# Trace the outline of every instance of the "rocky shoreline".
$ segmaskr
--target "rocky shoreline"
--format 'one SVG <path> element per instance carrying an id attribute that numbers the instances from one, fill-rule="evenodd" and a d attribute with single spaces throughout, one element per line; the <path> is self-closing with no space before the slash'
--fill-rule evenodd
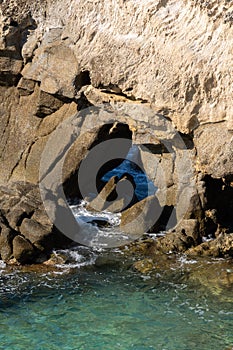
<path id="1" fill-rule="evenodd" d="M 168 231 L 164 237 L 138 244 L 146 247 L 145 258 L 152 259 L 158 254 L 185 253 L 189 256 L 207 256 L 228 258 L 233 256 L 233 178 L 232 51 L 232 5 L 227 1 L 214 1 L 212 5 L 205 6 L 201 1 L 157 1 L 136 3 L 132 1 L 98 1 L 92 4 L 83 1 L 78 5 L 73 0 L 57 1 L 32 1 L 14 0 L 10 2 L 3 0 L 0 5 L 0 111 L 1 115 L 0 136 L 0 256 L 6 262 L 24 264 L 46 261 L 54 248 L 62 248 L 72 245 L 72 241 L 53 223 L 60 218 L 70 222 L 71 231 L 79 230 L 67 202 L 58 194 L 62 187 L 67 199 L 84 198 L 83 189 L 87 195 L 93 180 L 92 170 L 87 172 L 81 186 L 78 175 L 83 160 L 88 159 L 89 154 L 97 149 L 101 158 L 106 152 L 97 147 L 107 143 L 109 152 L 114 154 L 116 147 L 115 141 L 125 139 L 125 143 L 121 142 L 121 155 L 102 163 L 96 174 L 97 187 L 100 193 L 108 183 L 103 183 L 102 176 L 120 164 L 132 145 L 137 145 L 139 150 L 137 163 L 157 189 L 156 195 L 139 201 L 134 196 L 126 208 L 124 198 L 111 207 L 112 211 L 122 211 L 122 230 L 133 233 Z M 41 197 L 41 182 L 46 188 L 46 198 Z M 45 206 L 45 198 L 53 216 L 53 221 Z M 119 183 L 124 189 L 124 180 L 120 179 Z M 160 219 L 156 218 L 156 211 L 161 213 Z"/>

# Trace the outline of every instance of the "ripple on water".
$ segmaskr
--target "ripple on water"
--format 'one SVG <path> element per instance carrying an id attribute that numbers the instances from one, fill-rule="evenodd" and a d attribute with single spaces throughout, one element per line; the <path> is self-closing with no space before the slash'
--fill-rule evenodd
<path id="1" fill-rule="evenodd" d="M 196 278 L 199 269 L 201 277 L 204 273 L 204 264 L 198 261 L 187 261 L 181 256 L 177 261 L 176 270 L 158 271 L 148 276 L 138 274 L 123 263 L 107 266 L 103 263 L 95 264 L 96 259 L 107 257 L 108 262 L 110 253 L 99 249 L 98 251 L 87 248 L 76 247 L 69 251 L 63 251 L 73 259 L 69 272 L 60 270 L 62 274 L 25 272 L 19 270 L 1 274 L 0 287 L 1 302 L 0 307 L 0 348 L 13 350 L 26 349 L 64 349 L 68 350 L 81 349 L 124 349 L 209 350 L 228 349 L 233 343 L 232 327 L 233 321 L 232 302 L 221 299 L 218 295 L 214 295 L 206 285 Z M 216 273 L 226 267 L 230 270 L 230 265 L 215 261 L 212 265 L 207 263 Z M 111 259 L 124 260 L 120 251 L 115 250 L 111 254 Z"/>

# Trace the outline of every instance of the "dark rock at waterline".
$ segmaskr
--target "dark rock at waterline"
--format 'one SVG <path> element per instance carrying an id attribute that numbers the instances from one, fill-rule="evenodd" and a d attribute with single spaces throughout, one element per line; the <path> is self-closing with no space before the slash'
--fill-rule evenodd
<path id="1" fill-rule="evenodd" d="M 144 247 L 141 251 L 146 255 L 147 254 L 153 257 L 154 256 L 161 253 L 165 254 L 173 252 L 184 252 L 188 250 L 188 249 L 197 245 L 200 239 L 199 234 L 199 225 L 197 220 L 192 219 L 186 220 L 185 219 L 180 221 L 173 230 L 171 230 L 161 237 L 159 237 L 155 240 L 150 240 L 149 242 L 143 241 L 139 242 L 137 246 L 146 247 L 146 252 Z"/>
<path id="2" fill-rule="evenodd" d="M 178 234 L 175 232 L 170 232 L 165 235 L 165 236 L 158 239 L 151 250 L 152 253 L 152 250 L 155 254 L 158 252 L 166 253 L 177 252 L 184 252 L 189 248 L 195 245 L 195 242 L 192 236 L 188 236 L 184 233 L 186 232 L 181 232 Z"/>
<path id="3" fill-rule="evenodd" d="M 191 248 L 187 251 L 187 254 L 191 256 L 203 256 L 224 257 L 233 257 L 233 233 L 220 233 L 217 238 L 209 241 L 204 242 L 201 244 L 195 247 Z"/>
<path id="4" fill-rule="evenodd" d="M 0 253 L 1 257 L 4 261 L 8 261 L 12 256 L 13 250 L 12 245 L 12 241 L 14 237 L 14 232 L 8 228 L 6 227 L 2 227 L 0 238 Z"/>
<path id="5" fill-rule="evenodd" d="M 123 264 L 125 268 L 126 267 L 124 259 L 123 260 L 122 256 L 113 256 L 115 255 L 110 253 L 108 254 L 100 255 L 96 258 L 95 265 L 96 267 L 100 268 L 104 268 L 106 269 L 108 267 L 115 268 L 120 268 Z M 130 266 L 130 264 L 128 261 L 128 265 Z"/>
<path id="6" fill-rule="evenodd" d="M 13 255 L 16 260 L 20 263 L 22 264 L 26 263 L 31 262 L 36 258 L 36 252 L 32 244 L 22 236 L 18 235 L 13 240 Z"/>
<path id="7" fill-rule="evenodd" d="M 175 233 L 177 237 L 178 236 L 187 237 L 191 238 L 188 240 L 190 241 L 192 240 L 195 245 L 201 243 L 201 239 L 199 229 L 199 221 L 196 219 L 183 219 L 169 232 Z"/>
<path id="8" fill-rule="evenodd" d="M 40 195 L 40 191 L 38 186 L 28 183 L 17 182 L 8 187 L 0 186 L 0 250 L 1 258 L 6 262 L 13 258 L 22 264 L 34 262 L 41 257 L 46 260 L 46 254 L 50 252 L 52 248 L 67 247 L 72 241 L 56 229 L 48 217 L 46 212 Z M 53 205 L 55 216 L 62 212 L 62 218 L 67 217 L 74 221 L 75 220 L 69 208 L 61 204 L 51 202 Z M 79 225 L 75 223 L 75 230 Z"/>
<path id="9" fill-rule="evenodd" d="M 36 221 L 32 219 L 25 218 L 22 223 L 20 227 L 20 231 L 23 236 L 36 246 L 39 250 L 50 249 L 52 248 L 53 244 L 53 239 L 54 233 L 52 229 L 51 230 L 51 225 L 43 225 Z"/>

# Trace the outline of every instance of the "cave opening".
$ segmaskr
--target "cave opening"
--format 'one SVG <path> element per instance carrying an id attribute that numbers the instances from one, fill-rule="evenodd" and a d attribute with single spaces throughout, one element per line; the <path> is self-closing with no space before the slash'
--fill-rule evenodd
<path id="1" fill-rule="evenodd" d="M 126 157 L 118 166 L 107 172 L 102 176 L 102 180 L 105 182 L 109 181 L 111 177 L 116 176 L 120 179 L 128 174 L 128 179 L 134 182 L 135 189 L 135 193 L 138 200 L 139 201 L 151 195 L 155 194 L 157 188 L 154 184 L 149 178 L 145 171 L 141 167 L 139 162 L 140 158 L 140 151 L 138 145 L 132 144 Z"/>
<path id="2" fill-rule="evenodd" d="M 229 177 L 218 179 L 213 178 L 209 175 L 205 175 L 204 179 L 206 190 L 206 210 L 207 234 L 214 236 L 220 226 L 221 230 L 226 230 L 233 233 L 233 215 L 232 217 L 233 209 L 233 185 L 232 179 L 233 178 Z"/>
<path id="3" fill-rule="evenodd" d="M 157 162 L 161 162 L 162 157 L 167 158 L 163 161 L 170 163 L 165 170 L 172 171 L 172 167 L 168 158 L 170 156 L 166 147 L 159 142 L 155 144 L 138 145 L 133 143 L 132 138 L 132 131 L 127 123 L 113 122 L 111 123 L 102 125 L 98 130 L 94 131 L 94 136 L 86 147 L 85 154 L 77 165 L 76 169 L 66 181 L 64 188 L 66 196 L 69 200 L 70 206 L 79 205 L 85 201 L 84 207 L 89 211 L 95 212 L 95 215 L 90 217 L 102 225 L 102 222 L 96 213 L 110 212 L 113 213 L 121 213 L 137 204 L 150 197 L 149 202 L 152 198 L 155 195 L 160 202 L 160 198 L 156 195 L 159 188 L 161 181 L 156 182 L 160 175 L 159 171 L 154 178 L 148 170 L 153 167 L 157 173 Z M 159 219 L 150 227 L 149 233 L 157 233 L 168 229 L 175 226 L 176 218 L 174 205 L 162 202 L 160 206 L 162 208 Z M 118 147 L 122 147 L 121 152 L 121 157 L 106 157 L 106 153 L 115 155 Z M 83 218 L 86 214 L 86 220 L 90 220 L 89 212 L 84 214 L 80 209 L 75 213 Z M 82 185 L 79 181 L 80 177 L 80 169 L 83 165 L 86 170 L 82 179 Z M 143 166 L 145 158 L 150 160 L 150 166 L 146 168 Z M 117 142 L 107 144 L 107 148 L 101 146 L 107 142 L 112 140 Z M 95 174 L 96 164 L 100 161 L 101 165 Z M 175 217 L 173 221 L 171 226 L 171 216 Z M 96 189 L 93 192 L 93 181 Z M 127 141 L 125 145 L 122 140 Z"/>

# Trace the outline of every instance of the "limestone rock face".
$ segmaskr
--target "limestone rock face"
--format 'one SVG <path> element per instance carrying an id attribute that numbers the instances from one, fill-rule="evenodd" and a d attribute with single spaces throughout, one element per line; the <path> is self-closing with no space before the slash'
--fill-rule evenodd
<path id="1" fill-rule="evenodd" d="M 225 0 L 215 0 L 210 3 L 197 0 L 158 0 L 136 1 L 113 0 L 93 1 L 58 0 L 48 1 L 2 0 L 0 6 L 0 156 L 1 167 L 0 182 L 4 189 L 0 194 L 1 211 L 0 224 L 2 228 L 0 242 L 1 257 L 6 260 L 15 255 L 20 256 L 17 245 L 22 247 L 22 252 L 28 252 L 31 244 L 33 253 L 53 245 L 50 235 L 52 231 L 41 204 L 36 208 L 38 197 L 34 189 L 45 178 L 45 184 L 55 192 L 62 184 L 68 197 L 82 196 L 81 189 L 77 184 L 79 170 L 83 161 L 98 144 L 118 138 L 131 140 L 121 151 L 124 159 L 130 147 L 130 142 L 139 147 L 138 163 L 158 189 L 156 194 L 159 205 L 176 214 L 170 221 L 166 213 L 165 227 L 171 227 L 173 222 L 182 222 L 175 229 L 178 235 L 182 224 L 197 245 L 203 235 L 210 234 L 214 237 L 219 225 L 231 232 L 233 225 L 217 202 L 224 192 L 228 209 L 233 207 L 231 196 L 233 184 L 233 117 L 232 106 L 233 88 L 232 79 L 233 56 L 232 52 L 233 38 L 232 2 Z M 122 161 L 117 158 L 100 169 L 99 178 L 108 170 L 117 166 Z M 86 186 L 94 180 L 90 170 L 84 181 Z M 216 212 L 216 219 L 207 217 L 208 210 Z M 20 196 L 27 198 L 29 192 L 33 200 L 21 200 Z M 217 183 L 217 192 L 210 186 Z M 216 196 L 215 207 L 210 201 Z M 42 230 L 47 235 L 45 239 L 41 237 Z M 104 158 L 106 150 L 99 152 Z M 6 188 L 13 192 L 6 195 Z M 26 193 L 23 183 L 27 183 Z M 24 262 L 28 259 L 18 258 Z"/>

